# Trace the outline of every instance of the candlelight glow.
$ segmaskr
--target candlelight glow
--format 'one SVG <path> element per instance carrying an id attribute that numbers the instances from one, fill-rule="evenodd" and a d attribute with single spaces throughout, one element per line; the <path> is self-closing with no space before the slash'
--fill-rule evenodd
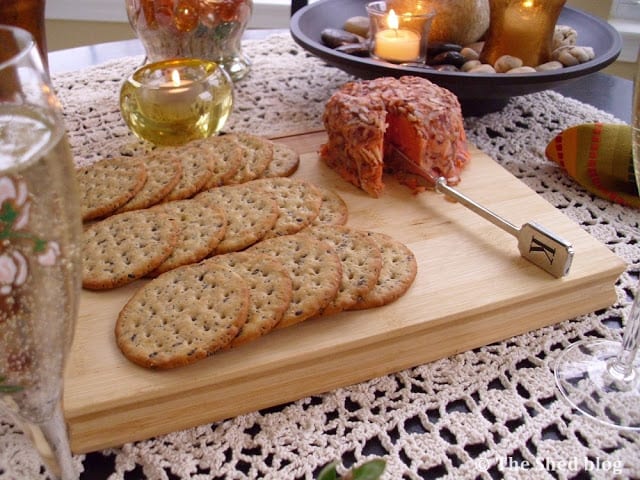
<path id="1" fill-rule="evenodd" d="M 178 70 L 172 70 L 171 74 L 171 78 L 172 82 L 175 87 L 179 87 L 181 84 L 181 79 Z"/>
<path id="2" fill-rule="evenodd" d="M 399 27 L 399 22 L 398 17 L 394 10 L 392 9 L 391 9 L 388 15 L 387 20 L 387 24 L 390 29 L 397 30 Z"/>
<path id="3" fill-rule="evenodd" d="M 535 0 L 525 0 L 522 2 L 522 6 L 525 8 L 530 8 L 534 7 L 535 2 L 533 1 Z"/>

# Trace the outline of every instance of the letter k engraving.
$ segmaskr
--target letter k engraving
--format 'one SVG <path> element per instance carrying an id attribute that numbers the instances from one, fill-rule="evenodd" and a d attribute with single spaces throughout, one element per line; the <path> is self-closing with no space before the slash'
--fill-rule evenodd
<path id="1" fill-rule="evenodd" d="M 550 265 L 552 265 L 556 254 L 556 249 L 544 243 L 537 238 L 532 236 L 531 242 L 529 248 L 530 253 L 538 252 L 543 254 L 547 259 Z"/>

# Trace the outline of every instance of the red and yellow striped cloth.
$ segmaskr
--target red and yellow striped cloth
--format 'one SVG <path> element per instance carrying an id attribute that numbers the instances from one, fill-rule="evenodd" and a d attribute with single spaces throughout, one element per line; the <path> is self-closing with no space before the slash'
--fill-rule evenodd
<path id="1" fill-rule="evenodd" d="M 548 145 L 545 152 L 548 158 L 562 166 L 582 187 L 603 198 L 624 205 L 640 208 L 640 198 L 635 178 L 632 156 L 632 148 L 631 127 L 627 125 L 595 123 L 574 126 L 557 135 Z"/>

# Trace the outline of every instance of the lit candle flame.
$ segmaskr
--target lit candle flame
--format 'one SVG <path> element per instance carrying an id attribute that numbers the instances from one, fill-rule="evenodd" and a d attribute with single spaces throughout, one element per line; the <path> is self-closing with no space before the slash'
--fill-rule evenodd
<path id="1" fill-rule="evenodd" d="M 525 8 L 530 8 L 534 7 L 535 2 L 533 1 L 535 0 L 523 0 L 522 5 Z"/>
<path id="2" fill-rule="evenodd" d="M 175 87 L 179 87 L 181 84 L 181 79 L 178 70 L 172 70 L 171 74 L 171 78 L 172 82 Z"/>
<path id="3" fill-rule="evenodd" d="M 394 30 L 398 30 L 399 26 L 399 22 L 398 17 L 394 10 L 392 8 L 389 12 L 387 19 L 387 24 L 389 28 Z"/>

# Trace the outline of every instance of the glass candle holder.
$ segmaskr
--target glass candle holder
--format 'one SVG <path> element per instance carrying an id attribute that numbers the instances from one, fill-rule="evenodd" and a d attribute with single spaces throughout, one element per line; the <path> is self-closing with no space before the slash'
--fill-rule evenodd
<path id="1" fill-rule="evenodd" d="M 196 139 L 208 137 L 219 132 L 225 124 L 232 111 L 233 101 L 233 86 L 230 77 L 217 63 L 199 59 L 176 59 L 148 64 L 140 68 L 125 81 L 120 91 L 120 104 L 122 116 L 133 133 L 140 138 L 158 145 L 180 145 Z"/>
<path id="2" fill-rule="evenodd" d="M 433 12 L 423 12 L 417 13 L 404 10 L 394 10 L 384 1 L 376 1 L 367 4 L 366 8 L 370 21 L 370 31 L 369 35 L 370 53 L 372 57 L 394 63 L 415 62 L 424 62 L 426 58 L 429 32 L 434 14 Z"/>
<path id="3" fill-rule="evenodd" d="M 509 55 L 520 58 L 525 66 L 535 67 L 549 61 L 551 56 L 553 36 L 557 21 L 566 0 L 490 0 L 490 24 L 486 39 L 480 58 L 483 63 L 494 65 L 496 60 L 503 55 Z"/>
<path id="4" fill-rule="evenodd" d="M 250 69 L 250 61 L 241 50 L 241 39 L 252 13 L 253 0 L 124 0 L 130 24 L 138 37 L 144 45 L 148 62 L 156 62 L 173 58 L 200 58 L 213 61 L 223 66 L 235 82 L 245 76 Z"/>

